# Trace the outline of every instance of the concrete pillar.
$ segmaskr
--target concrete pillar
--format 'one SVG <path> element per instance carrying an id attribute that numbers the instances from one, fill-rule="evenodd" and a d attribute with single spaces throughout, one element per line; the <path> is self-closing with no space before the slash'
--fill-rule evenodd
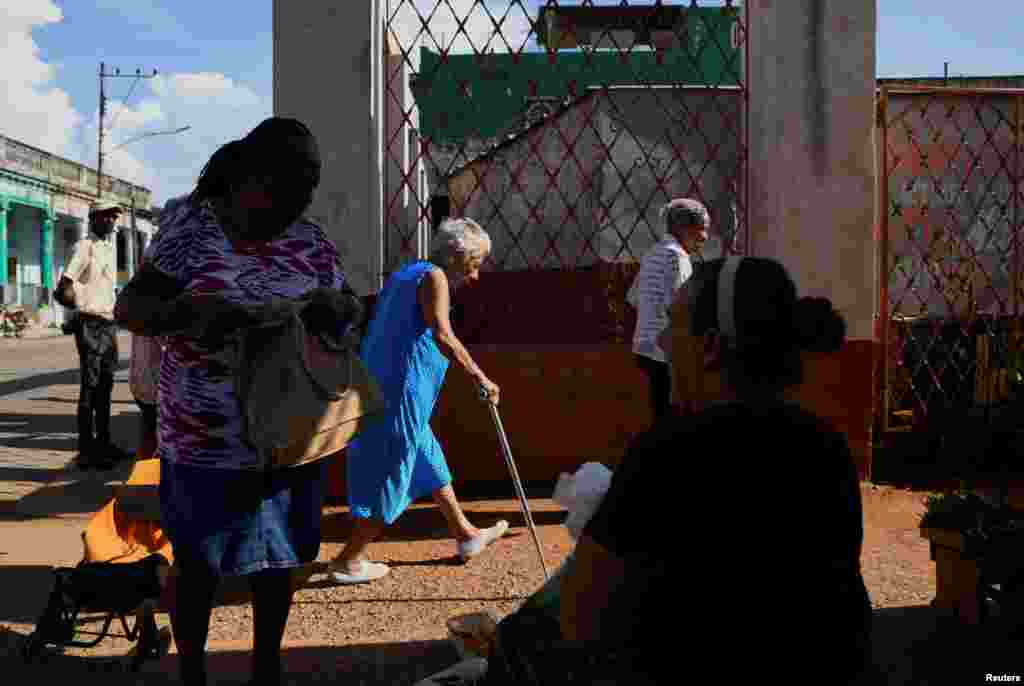
<path id="1" fill-rule="evenodd" d="M 44 216 L 41 233 L 40 256 L 40 261 L 41 283 L 45 293 L 49 294 L 53 290 L 54 284 L 53 273 L 54 267 L 53 263 L 54 251 L 54 215 L 48 212 Z"/>
<path id="2" fill-rule="evenodd" d="M 371 23 L 381 27 L 381 0 L 351 0 L 343 5 L 332 0 L 309 0 L 301 3 L 273 0 L 273 109 L 276 116 L 296 117 L 308 125 L 319 142 L 323 161 L 322 180 L 310 211 L 311 218 L 321 223 L 339 250 L 351 285 L 360 295 L 376 292 L 380 288 L 383 263 L 381 140 L 381 89 L 372 85 L 382 82 L 382 31 L 371 31 Z"/>
<path id="3" fill-rule="evenodd" d="M 778 258 L 791 272 L 802 294 L 828 296 L 847 319 L 850 339 L 871 339 L 875 302 L 873 225 L 875 220 L 874 112 L 876 81 L 875 43 L 876 2 L 866 0 L 750 0 L 750 83 L 751 237 L 750 254 Z"/>

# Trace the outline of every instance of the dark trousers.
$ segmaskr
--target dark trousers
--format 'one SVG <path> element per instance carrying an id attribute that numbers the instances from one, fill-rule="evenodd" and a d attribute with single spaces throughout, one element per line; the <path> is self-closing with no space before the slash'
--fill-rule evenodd
<path id="1" fill-rule="evenodd" d="M 110 424 L 112 391 L 119 354 L 116 335 L 117 327 L 115 323 L 102 318 L 84 314 L 80 316 L 74 333 L 80 362 L 81 383 L 78 403 L 77 422 L 80 452 L 87 452 L 97 446 L 109 445 L 111 441 Z"/>
<path id="2" fill-rule="evenodd" d="M 158 428 L 158 409 L 156 404 L 145 403 L 137 400 L 136 403 L 140 410 L 143 427 L 144 432 L 151 435 L 156 435 Z"/>
<path id="3" fill-rule="evenodd" d="M 655 425 L 671 412 L 671 382 L 669 364 L 665 362 L 660 362 L 641 355 L 635 355 L 636 363 L 645 373 L 648 377 L 650 403 Z"/>

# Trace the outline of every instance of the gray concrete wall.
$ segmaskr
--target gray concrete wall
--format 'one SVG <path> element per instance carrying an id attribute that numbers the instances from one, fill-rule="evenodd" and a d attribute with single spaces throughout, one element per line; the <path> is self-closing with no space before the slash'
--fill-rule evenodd
<path id="1" fill-rule="evenodd" d="M 751 4 L 750 17 L 751 238 L 748 254 L 778 258 L 793 274 L 802 295 L 822 295 L 830 298 L 847 319 L 850 338 L 871 338 L 876 301 L 873 231 L 876 216 L 875 201 L 874 124 L 876 3 L 871 0 L 763 0 Z"/>
<path id="2" fill-rule="evenodd" d="M 379 290 L 382 267 L 382 233 L 380 229 L 381 176 L 379 147 L 381 126 L 379 89 L 371 86 L 381 82 L 381 60 L 371 60 L 372 53 L 382 54 L 382 31 L 371 32 L 376 0 L 350 0 L 346 3 L 273 1 L 273 109 L 276 116 L 293 116 L 305 122 L 318 139 L 323 157 L 322 180 L 310 212 L 312 218 L 321 223 L 339 248 L 350 282 L 357 292 L 364 294 Z"/>
<path id="3" fill-rule="evenodd" d="M 738 134 L 728 132 L 730 126 L 742 131 L 740 93 L 630 88 L 592 95 L 487 156 L 450 182 L 453 210 L 482 221 L 494 240 L 493 260 L 502 270 L 586 267 L 601 261 L 630 261 L 639 259 L 663 234 L 663 222 L 659 215 L 660 207 L 672 197 L 690 196 L 703 198 L 713 217 L 711 257 L 732 240 L 735 226 L 735 182 L 739 173 Z M 694 112 L 701 112 L 699 129 L 692 126 Z"/>
<path id="4" fill-rule="evenodd" d="M 601 215 L 600 242 L 605 250 L 604 259 L 621 261 L 631 256 L 638 258 L 663 235 L 664 225 L 659 213 L 663 204 L 676 197 L 696 197 L 707 205 L 712 221 L 706 257 L 712 259 L 720 254 L 724 245 L 730 245 L 735 237 L 737 189 L 742 188 L 738 153 L 743 134 L 742 100 L 740 91 L 721 91 L 629 88 L 612 90 L 607 96 L 599 96 L 598 125 L 607 154 L 603 164 L 596 204 Z M 626 255 L 609 252 L 622 242 L 619 236 L 628 236 Z"/>
<path id="5" fill-rule="evenodd" d="M 595 179 L 600 173 L 598 137 L 594 126 L 584 126 L 597 99 L 588 98 L 471 165 L 449 183 L 453 214 L 468 216 L 480 222 L 492 237 L 492 259 L 498 269 L 511 270 L 534 268 L 568 268 L 593 264 L 602 250 L 596 235 L 594 194 L 586 179 Z M 562 139 L 574 141 L 573 152 L 581 164 L 573 163 Z M 569 212 L 570 205 L 575 210 L 574 217 Z"/>

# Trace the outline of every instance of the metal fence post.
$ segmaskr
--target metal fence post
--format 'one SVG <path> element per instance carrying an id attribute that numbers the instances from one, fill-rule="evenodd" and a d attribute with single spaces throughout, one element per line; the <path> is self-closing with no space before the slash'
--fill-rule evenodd
<path id="1" fill-rule="evenodd" d="M 880 416 L 879 428 L 880 432 L 879 442 L 884 445 L 885 436 L 889 426 L 889 347 L 890 325 L 889 298 L 889 173 L 888 150 L 888 90 L 884 85 L 880 91 L 878 107 L 878 124 L 880 131 L 880 151 L 881 165 L 879 183 L 879 233 L 878 237 L 879 299 L 878 309 L 881 358 L 880 381 L 881 385 L 879 402 Z"/>

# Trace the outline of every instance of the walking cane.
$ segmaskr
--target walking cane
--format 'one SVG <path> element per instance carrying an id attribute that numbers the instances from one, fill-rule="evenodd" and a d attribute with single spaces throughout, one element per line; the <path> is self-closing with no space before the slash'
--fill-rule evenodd
<path id="1" fill-rule="evenodd" d="M 546 581 L 550 578 L 542 550 L 519 474 L 514 461 L 508 440 L 496 405 L 489 400 L 486 389 L 481 387 L 480 392 L 481 398 L 487 402 L 494 422 L 505 459 L 519 498 L 522 510 L 538 554 Z"/>

